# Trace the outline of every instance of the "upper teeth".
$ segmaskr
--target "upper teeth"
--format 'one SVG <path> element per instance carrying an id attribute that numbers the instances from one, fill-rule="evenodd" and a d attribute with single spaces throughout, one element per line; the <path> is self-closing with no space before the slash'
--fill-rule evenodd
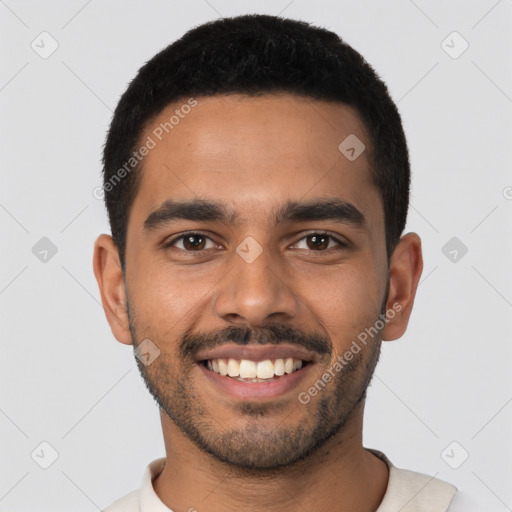
<path id="1" fill-rule="evenodd" d="M 213 359 L 207 361 L 207 368 L 223 376 L 246 378 L 270 379 L 276 376 L 281 376 L 286 373 L 289 374 L 301 368 L 303 364 L 302 360 L 293 358 L 260 361 L 258 362 L 244 359 L 240 360 L 230 358 L 228 359 Z"/>

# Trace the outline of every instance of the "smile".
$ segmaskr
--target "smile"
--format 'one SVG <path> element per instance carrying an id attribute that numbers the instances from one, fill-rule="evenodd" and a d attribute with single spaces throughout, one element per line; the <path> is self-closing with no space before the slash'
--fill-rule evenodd
<path id="1" fill-rule="evenodd" d="M 230 342 L 222 346 L 201 350 L 196 356 L 197 368 L 204 379 L 205 391 L 210 395 L 210 400 L 263 401 L 288 398 L 294 400 L 300 391 L 306 388 L 310 373 L 319 360 L 319 354 L 294 344 L 285 343 L 276 345 L 237 345 Z"/>
<path id="2" fill-rule="evenodd" d="M 209 370 L 224 377 L 229 377 L 242 382 L 258 383 L 273 380 L 286 374 L 290 374 L 301 369 L 307 363 L 300 359 L 290 357 L 288 358 L 267 359 L 262 361 L 255 361 L 247 359 L 219 358 L 206 360 L 203 363 Z"/>

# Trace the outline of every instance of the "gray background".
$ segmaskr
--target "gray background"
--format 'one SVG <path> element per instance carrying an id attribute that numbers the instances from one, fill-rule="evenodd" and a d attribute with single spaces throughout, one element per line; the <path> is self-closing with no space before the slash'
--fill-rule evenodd
<path id="1" fill-rule="evenodd" d="M 246 1 L 242 3 L 227 0 L 155 1 L 0 1 L 0 44 L 1 169 L 0 216 L 2 243 L 0 274 L 1 346 L 0 373 L 0 511 L 96 511 L 139 486 L 146 463 L 164 454 L 158 411 L 138 374 L 131 348 L 115 342 L 104 317 L 91 264 L 93 244 L 97 234 L 109 231 L 103 204 L 92 195 L 100 180 L 100 152 L 113 109 L 126 86 L 144 62 L 195 25 L 218 17 L 254 12 L 278 14 L 315 23 L 333 30 L 364 55 L 386 82 L 401 112 L 410 148 L 413 173 L 412 203 L 407 230 L 419 233 L 423 241 L 425 267 L 408 333 L 400 340 L 386 344 L 369 393 L 364 434 L 365 445 L 384 451 L 397 466 L 424 472 L 454 483 L 475 502 L 474 510 L 512 511 L 512 391 L 510 369 L 512 358 L 512 236 L 511 116 L 512 112 L 511 0 L 429 2 L 422 0 L 370 1 Z M 39 466 L 51 463 L 54 449 L 59 456 L 46 470 Z M 45 56 L 56 40 L 58 49 Z"/>

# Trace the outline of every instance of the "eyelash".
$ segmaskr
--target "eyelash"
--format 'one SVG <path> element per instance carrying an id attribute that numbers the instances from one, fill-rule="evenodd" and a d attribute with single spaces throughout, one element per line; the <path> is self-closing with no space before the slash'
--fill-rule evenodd
<path id="1" fill-rule="evenodd" d="M 321 235 L 326 236 L 330 239 L 338 244 L 338 247 L 332 247 L 327 249 L 319 250 L 315 251 L 315 250 L 308 249 L 308 252 L 319 253 L 327 253 L 334 249 L 334 250 L 338 250 L 345 249 L 349 246 L 328 232 L 322 231 L 310 231 L 298 240 L 301 241 L 309 236 L 316 235 Z M 188 231 L 166 243 L 162 246 L 165 248 L 171 248 L 176 242 L 185 238 L 189 236 L 200 236 L 204 237 L 213 242 L 215 242 L 207 235 L 199 231 Z M 195 254 L 200 255 L 208 249 L 202 249 L 197 251 L 193 251 L 184 249 L 180 249 L 180 250 L 189 254 Z"/>

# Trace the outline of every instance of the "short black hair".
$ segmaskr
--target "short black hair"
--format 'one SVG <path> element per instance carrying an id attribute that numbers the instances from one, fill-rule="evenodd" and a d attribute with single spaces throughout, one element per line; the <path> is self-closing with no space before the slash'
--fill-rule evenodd
<path id="1" fill-rule="evenodd" d="M 400 116 L 385 84 L 361 55 L 334 33 L 301 21 L 266 15 L 244 15 L 230 18 L 223 18 L 195 27 L 156 55 L 143 66 L 122 96 L 115 110 L 105 143 L 103 157 L 103 188 L 113 239 L 119 251 L 121 263 L 125 269 L 125 252 L 128 216 L 140 182 L 139 164 L 132 158 L 146 125 L 169 104 L 192 97 L 232 94 L 255 96 L 282 92 L 314 99 L 339 102 L 357 109 L 370 139 L 369 151 L 372 179 L 382 195 L 384 212 L 387 256 L 391 256 L 405 226 L 409 202 L 410 172 L 408 150 Z M 126 166 L 130 160 L 133 169 Z"/>

